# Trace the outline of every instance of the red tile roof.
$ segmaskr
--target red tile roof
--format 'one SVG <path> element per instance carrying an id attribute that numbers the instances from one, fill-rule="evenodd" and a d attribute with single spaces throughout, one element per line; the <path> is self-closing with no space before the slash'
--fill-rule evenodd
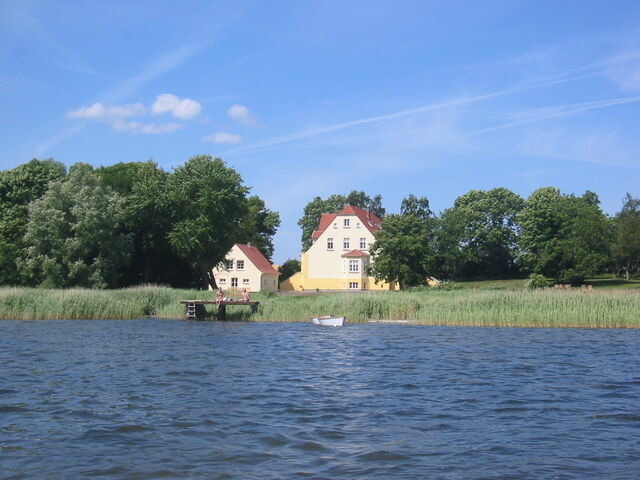
<path id="1" fill-rule="evenodd" d="M 337 216 L 344 215 L 355 215 L 368 230 L 372 232 L 381 229 L 381 220 L 372 212 L 350 205 L 346 205 L 340 212 L 333 214 L 322 214 L 319 223 L 318 227 L 312 234 L 312 239 L 316 240 L 330 226 Z"/>
<path id="2" fill-rule="evenodd" d="M 371 256 L 367 253 L 359 250 L 353 250 L 349 252 L 342 255 L 342 257 L 346 258 L 347 257 L 367 257 Z"/>
<path id="3" fill-rule="evenodd" d="M 279 273 L 261 252 L 255 247 L 249 245 L 243 244 L 235 244 L 260 271 L 264 273 L 268 273 L 279 274 Z"/>

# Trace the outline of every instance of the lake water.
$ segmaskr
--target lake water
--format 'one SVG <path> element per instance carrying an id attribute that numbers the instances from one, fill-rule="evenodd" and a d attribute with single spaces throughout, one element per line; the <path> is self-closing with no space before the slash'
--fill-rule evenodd
<path id="1" fill-rule="evenodd" d="M 640 330 L 607 330 L 456 328 L 369 324 L 330 328 L 305 324 L 191 322 L 147 319 L 130 321 L 84 321 L 0 322 L 0 479 L 172 479 L 640 479 Z"/>

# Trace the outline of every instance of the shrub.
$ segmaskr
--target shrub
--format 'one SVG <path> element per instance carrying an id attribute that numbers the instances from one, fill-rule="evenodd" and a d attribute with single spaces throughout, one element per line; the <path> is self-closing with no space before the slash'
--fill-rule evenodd
<path id="1" fill-rule="evenodd" d="M 539 274 L 531 274 L 525 284 L 526 288 L 533 289 L 543 288 L 551 286 L 551 282 L 543 275 Z"/>

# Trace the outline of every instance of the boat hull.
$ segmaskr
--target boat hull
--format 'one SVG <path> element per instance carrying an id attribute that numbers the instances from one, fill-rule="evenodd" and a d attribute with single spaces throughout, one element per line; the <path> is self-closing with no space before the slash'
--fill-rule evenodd
<path id="1" fill-rule="evenodd" d="M 324 317 L 312 317 L 311 322 L 316 325 L 327 326 L 343 326 L 345 319 L 345 317 L 322 316 Z"/>

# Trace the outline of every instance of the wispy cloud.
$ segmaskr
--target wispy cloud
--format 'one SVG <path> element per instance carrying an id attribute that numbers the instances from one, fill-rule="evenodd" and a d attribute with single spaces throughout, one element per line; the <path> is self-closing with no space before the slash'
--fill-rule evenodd
<path id="1" fill-rule="evenodd" d="M 227 113 L 229 117 L 238 122 L 244 125 L 249 126 L 261 126 L 261 124 L 258 120 L 249 110 L 246 106 L 238 104 L 234 104 L 229 108 Z"/>
<path id="2" fill-rule="evenodd" d="M 142 134 L 162 134 L 171 133 L 184 128 L 183 124 L 173 122 L 173 123 L 158 124 L 152 123 L 145 123 L 117 120 L 112 123 L 113 128 L 118 131 Z"/>
<path id="3" fill-rule="evenodd" d="M 358 126 L 382 122 L 432 111 L 435 111 L 464 106 L 528 90 L 535 90 L 561 84 L 575 82 L 592 75 L 588 74 L 575 76 L 559 75 L 528 82 L 505 89 L 485 94 L 467 96 L 444 101 L 427 104 L 414 108 L 383 115 L 373 116 L 355 120 L 302 131 L 286 135 L 275 137 L 227 152 L 228 153 L 238 153 L 258 150 L 326 134 Z"/>
<path id="4" fill-rule="evenodd" d="M 98 120 L 102 120 L 114 118 L 137 116 L 144 115 L 148 109 L 141 103 L 107 106 L 99 102 L 97 102 L 91 105 L 67 112 L 66 117 L 73 119 L 80 118 Z"/>
<path id="5" fill-rule="evenodd" d="M 219 144 L 236 144 L 241 142 L 242 138 L 240 135 L 224 132 L 217 132 L 210 135 L 206 136 L 202 138 L 203 141 L 208 142 Z"/>
<path id="6" fill-rule="evenodd" d="M 464 135 L 468 136 L 481 134 L 513 127 L 525 124 L 557 118 L 593 110 L 597 110 L 614 106 L 640 102 L 640 96 L 631 96 L 612 99 L 556 106 L 519 112 L 515 115 L 522 117 L 521 119 L 500 124 L 467 132 Z"/>

